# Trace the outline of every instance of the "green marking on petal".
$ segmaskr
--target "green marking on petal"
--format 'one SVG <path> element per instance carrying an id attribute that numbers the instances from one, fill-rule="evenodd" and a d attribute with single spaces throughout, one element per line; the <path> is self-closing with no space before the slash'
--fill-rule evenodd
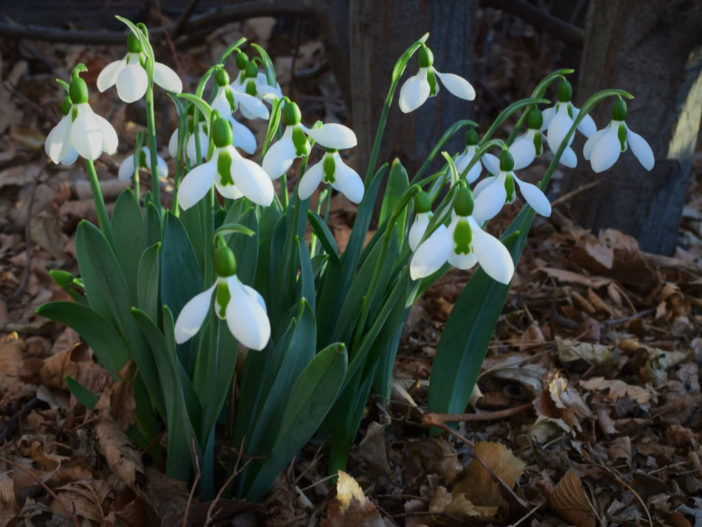
<path id="1" fill-rule="evenodd" d="M 471 228 L 467 220 L 461 218 L 457 224 L 454 231 L 453 238 L 455 246 L 454 251 L 456 255 L 464 254 L 468 254 L 471 252 L 472 232 Z"/>
<path id="2" fill-rule="evenodd" d="M 306 135 L 300 126 L 294 126 L 292 134 L 292 138 L 296 151 L 296 156 L 301 157 L 306 155 L 310 152 L 310 147 L 309 142 Z"/>
<path id="3" fill-rule="evenodd" d="M 257 95 L 257 91 L 255 81 L 253 80 L 249 80 L 246 86 L 246 90 L 245 90 L 248 95 L 255 96 Z"/>
<path id="4" fill-rule="evenodd" d="M 623 122 L 619 124 L 617 134 L 620 144 L 621 150 L 622 152 L 626 151 L 627 147 L 627 133 L 625 124 Z"/>
<path id="5" fill-rule="evenodd" d="M 147 161 L 146 160 L 146 154 L 144 150 L 143 149 L 139 152 L 138 159 L 139 167 L 147 167 L 148 165 Z"/>
<path id="6" fill-rule="evenodd" d="M 335 173 L 336 165 L 334 157 L 331 155 L 326 155 L 323 162 L 324 182 L 331 184 L 335 183 Z"/>
<path id="7" fill-rule="evenodd" d="M 515 185 L 512 172 L 511 172 L 506 175 L 505 184 L 505 188 L 507 195 L 506 203 L 513 203 L 515 196 Z"/>
<path id="8" fill-rule="evenodd" d="M 219 152 L 217 163 L 217 169 L 220 179 L 221 184 L 225 186 L 234 185 L 234 182 L 230 173 L 232 161 L 230 154 L 225 150 Z"/>
<path id="9" fill-rule="evenodd" d="M 534 135 L 533 141 L 537 157 L 541 155 L 543 150 L 542 139 L 541 133 L 537 131 Z"/>
<path id="10" fill-rule="evenodd" d="M 236 107 L 236 102 L 232 91 L 229 87 L 225 87 L 225 97 L 227 100 L 233 112 Z"/>
<path id="11" fill-rule="evenodd" d="M 72 107 L 72 111 L 71 120 L 72 122 L 76 120 L 78 114 L 78 110 L 76 106 L 74 106 Z"/>
<path id="12" fill-rule="evenodd" d="M 438 92 L 437 85 L 437 81 L 435 73 L 433 69 L 429 69 L 427 73 L 427 80 L 429 84 L 430 88 L 430 96 L 436 96 Z"/>
<path id="13" fill-rule="evenodd" d="M 567 112 L 570 118 L 574 120 L 574 116 L 573 107 L 571 103 L 567 103 Z"/>
<path id="14" fill-rule="evenodd" d="M 215 305 L 215 312 L 220 319 L 225 319 L 226 313 L 226 308 L 228 304 L 231 299 L 231 295 L 229 291 L 228 284 L 223 281 L 218 283 L 216 290 Z"/>

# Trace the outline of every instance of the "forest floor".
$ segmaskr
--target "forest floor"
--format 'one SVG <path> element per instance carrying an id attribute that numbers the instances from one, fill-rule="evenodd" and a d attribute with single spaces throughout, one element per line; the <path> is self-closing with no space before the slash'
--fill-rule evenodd
<path id="1" fill-rule="evenodd" d="M 8 525 L 203 525 L 209 513 L 213 525 L 524 525 L 540 526 L 575 525 L 702 525 L 702 403 L 699 368 L 702 364 L 702 150 L 697 154 L 675 255 L 661 256 L 642 252 L 634 239 L 613 229 L 593 234 L 573 223 L 568 214 L 568 195 L 557 199 L 558 173 L 553 187 L 554 211 L 550 219 L 537 219 L 516 273 L 467 414 L 455 417 L 457 431 L 431 438 L 425 425 L 428 379 L 442 327 L 470 273 L 451 271 L 413 306 L 400 347 L 391 403 L 370 400 L 348 467 L 350 478 L 340 479 L 336 489 L 326 475 L 323 441 L 311 441 L 279 479 L 262 506 L 222 499 L 215 503 L 189 499 L 189 485 L 165 476 L 163 466 L 139 452 L 124 434 L 135 406 L 125 383 L 113 383 L 75 332 L 34 314 L 43 303 L 68 297 L 49 277 L 50 268 L 77 272 L 74 237 L 78 220 L 95 217 L 89 186 L 79 163 L 67 168 L 53 166 L 44 155 L 43 140 L 59 118 L 61 91 L 53 79 L 67 77 L 76 62 L 88 64 L 86 79 L 93 90 L 97 71 L 122 54 L 119 48 L 13 41 L 0 44 L 2 61 L 0 93 L 0 331 L 0 527 Z M 315 32 L 304 23 L 295 47 L 295 29 L 264 18 L 220 27 L 174 58 L 164 46 L 162 61 L 176 66 L 187 86 L 241 33 L 269 48 L 286 93 L 293 90 L 304 114 L 343 122 L 349 119 L 331 74 L 324 67 L 324 48 Z M 562 66 L 526 25 L 501 21 L 493 11 L 481 12 L 481 35 L 492 30 L 494 39 L 476 66 L 476 88 L 498 93 L 478 110 L 481 124 L 495 114 L 499 105 L 525 94 L 541 75 Z M 125 106 L 112 91 L 94 98 L 94 110 L 116 124 L 120 138 L 119 159 L 129 154 L 137 131 L 144 129 L 139 104 Z M 341 247 L 347 238 L 356 208 L 342 198 L 334 198 L 331 224 Z M 109 207 L 124 186 L 116 178 L 117 162 L 104 155 L 97 167 Z M 70 375 L 101 397 L 95 409 L 88 411 L 68 392 L 64 376 Z M 158 101 L 166 116 L 158 123 L 161 134 L 169 134 L 177 122 L 165 99 Z M 216 454 L 219 461 L 231 459 L 236 449 L 232 444 Z M 498 232 L 516 211 L 516 204 L 494 224 Z M 522 65 L 525 52 L 537 58 L 532 70 Z M 547 166 L 541 160 L 530 169 L 535 176 Z"/>

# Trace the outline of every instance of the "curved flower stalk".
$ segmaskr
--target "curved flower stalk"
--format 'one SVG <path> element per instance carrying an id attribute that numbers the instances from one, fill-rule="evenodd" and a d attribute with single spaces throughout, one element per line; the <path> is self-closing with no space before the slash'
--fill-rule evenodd
<path id="1" fill-rule="evenodd" d="M 259 70 L 255 60 L 250 60 L 245 53 L 239 52 L 236 57 L 236 62 L 239 72 L 231 86 L 234 90 L 247 93 L 261 100 L 272 104 L 283 97 L 282 90 L 278 83 L 274 86 L 269 84 L 265 73 Z"/>
<path id="2" fill-rule="evenodd" d="M 103 92 L 116 84 L 118 96 L 124 102 L 131 103 L 140 99 L 145 95 L 148 85 L 148 74 L 143 65 L 142 46 L 137 36 L 130 32 L 127 38 L 127 54 L 120 60 L 110 63 L 102 70 L 97 79 L 98 91 Z M 182 93 L 182 82 L 178 76 L 170 67 L 158 62 L 154 62 L 153 75 L 153 82 L 169 92 Z"/>
<path id="3" fill-rule="evenodd" d="M 551 152 L 556 153 L 578 115 L 580 110 L 572 104 L 572 85 L 564 79 L 558 88 L 557 94 L 558 102 L 552 107 L 544 110 L 541 130 L 546 130 L 546 138 Z M 579 123 L 577 129 L 587 138 L 591 137 L 596 131 L 596 126 L 593 119 L 587 114 Z M 569 145 L 563 153 L 560 159 L 560 163 L 572 169 L 577 166 L 577 156 Z M 567 145 L 572 144 L 573 138 L 572 135 Z"/>
<path id="4" fill-rule="evenodd" d="M 243 345 L 250 349 L 261 350 L 266 346 L 270 338 L 271 330 L 264 299 L 255 289 L 242 283 L 236 275 L 236 263 L 233 252 L 227 246 L 218 248 L 215 254 L 214 263 L 217 278 L 212 286 L 187 302 L 179 314 L 174 327 L 175 339 L 178 344 L 182 344 L 198 333 L 206 318 L 212 304 L 212 298 L 214 295 L 214 312 L 219 319 L 225 320 L 232 335 Z"/>
<path id="5" fill-rule="evenodd" d="M 475 210 L 473 214 L 478 221 L 483 222 L 490 220 L 501 210 L 505 203 L 512 203 L 515 198 L 515 182 L 525 200 L 539 214 L 546 217 L 551 215 L 551 207 L 550 203 L 541 189 L 535 185 L 521 180 L 514 173 L 514 161 L 511 154 L 507 151 L 503 151 L 500 155 L 499 162 L 499 171 L 493 176 L 488 177 L 481 181 L 475 188 Z M 491 161 L 488 167 L 494 171 L 494 166 Z"/>
<path id="6" fill-rule="evenodd" d="M 410 274 L 412 279 L 416 280 L 430 275 L 438 270 L 447 262 L 460 269 L 470 269 L 478 262 L 489 276 L 499 282 L 506 284 L 511 280 L 514 270 L 513 260 L 508 250 L 499 240 L 482 230 L 473 215 L 473 199 L 469 188 L 462 187 L 457 192 L 454 202 L 454 212 L 452 220 L 448 227 L 442 225 L 418 247 L 410 262 Z"/>
<path id="7" fill-rule="evenodd" d="M 355 147 L 358 142 L 354 132 L 349 128 L 343 125 L 335 123 L 327 123 L 315 128 L 308 128 L 301 124 L 301 113 L 296 103 L 290 102 L 284 106 L 282 111 L 285 130 L 281 139 L 271 145 L 264 157 L 262 163 L 263 168 L 271 179 L 276 179 L 285 174 L 297 157 L 308 156 L 311 148 L 308 137 L 312 138 L 316 143 L 328 149 L 337 150 Z"/>
<path id="8" fill-rule="evenodd" d="M 415 198 L 415 203 L 416 217 L 410 228 L 408 239 L 410 249 L 414 252 L 420 244 L 424 237 L 432 217 L 431 206 L 431 202 L 428 194 L 424 191 L 420 191 Z"/>
<path id="9" fill-rule="evenodd" d="M 475 90 L 467 80 L 455 74 L 438 72 L 433 66 L 433 55 L 431 50 L 423 43 L 419 51 L 419 70 L 417 74 L 407 79 L 401 87 L 399 98 L 399 107 L 403 113 L 408 113 L 417 109 L 430 97 L 436 96 L 439 92 L 438 78 L 450 93 L 462 99 L 470 101 L 475 99 Z"/>
<path id="10" fill-rule="evenodd" d="M 220 195 L 230 199 L 237 199 L 245 196 L 254 203 L 265 206 L 271 205 L 274 197 L 274 190 L 272 182 L 260 166 L 253 161 L 243 158 L 232 145 L 232 132 L 228 121 L 220 117 L 216 117 L 212 125 L 212 136 L 215 148 L 209 161 L 193 169 L 185 175 L 180 185 L 178 193 L 178 202 L 183 209 L 188 209 L 204 197 L 214 184 Z"/>
<path id="11" fill-rule="evenodd" d="M 597 132 L 585 143 L 583 153 L 584 158 L 590 161 L 593 170 L 597 173 L 607 170 L 616 162 L 622 152 L 626 151 L 629 145 L 633 154 L 645 169 L 649 171 L 653 168 L 655 161 L 652 149 L 644 138 L 630 129 L 624 121 L 627 115 L 627 106 L 623 100 L 619 99 L 613 107 L 612 118 L 608 126 Z"/>
<path id="12" fill-rule="evenodd" d="M 89 160 L 95 160 L 104 152 L 111 154 L 116 152 L 118 144 L 118 138 L 115 130 L 107 120 L 93 112 L 88 102 L 88 90 L 85 81 L 79 77 L 79 73 L 88 69 L 81 64 L 74 69 L 69 87 L 69 94 L 64 100 L 62 106 L 63 117 L 48 135 L 45 144 L 45 150 L 47 154 L 54 163 L 71 164 L 77 159 L 78 155 Z"/>
<path id="13" fill-rule="evenodd" d="M 230 122 L 233 132 L 233 145 L 252 155 L 255 152 L 257 144 L 255 136 L 246 126 L 242 124 L 233 117 L 233 113 L 241 106 L 242 112 L 245 104 L 251 107 L 256 116 L 255 118 L 267 119 L 269 115 L 268 109 L 257 99 L 245 93 L 237 92 L 231 88 L 229 81 L 229 76 L 225 70 L 220 68 L 215 72 L 215 84 L 216 88 L 215 95 L 210 105 L 213 110 L 217 110 L 223 118 Z"/>
<path id="14" fill-rule="evenodd" d="M 135 155 L 128 155 L 121 163 L 118 170 L 118 179 L 123 180 L 128 180 L 134 175 L 135 169 Z M 147 146 L 143 146 L 136 156 L 137 159 L 138 169 L 144 168 L 148 171 L 151 170 L 149 161 L 150 157 L 150 151 Z M 158 174 L 159 178 L 164 179 L 168 177 L 168 165 L 162 157 L 157 156 L 158 164 Z"/>
<path id="15" fill-rule="evenodd" d="M 471 128 L 466 135 L 466 146 L 463 152 L 458 155 L 454 161 L 455 167 L 458 174 L 462 174 L 466 169 L 475 156 L 478 150 L 478 135 L 475 128 Z M 481 159 L 478 159 L 467 173 L 465 178 L 468 183 L 472 183 L 478 179 L 483 168 Z"/>

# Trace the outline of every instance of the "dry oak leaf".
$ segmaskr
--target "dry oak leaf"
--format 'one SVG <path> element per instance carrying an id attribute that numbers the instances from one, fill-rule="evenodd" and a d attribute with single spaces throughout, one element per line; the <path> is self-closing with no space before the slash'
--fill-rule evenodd
<path id="1" fill-rule="evenodd" d="M 15 519 L 19 511 L 19 507 L 16 501 L 14 485 L 13 480 L 9 477 L 7 472 L 0 474 L 0 527 L 5 527 L 11 524 Z"/>
<path id="2" fill-rule="evenodd" d="M 109 466 L 112 470 L 122 481 L 126 485 L 131 488 L 134 488 L 138 477 L 141 478 L 144 472 L 141 456 L 115 421 L 107 417 L 103 417 L 97 425 L 95 429 L 99 447 L 106 459 Z"/>
<path id="3" fill-rule="evenodd" d="M 602 366 L 616 366 L 619 360 L 619 354 L 617 349 L 610 346 L 585 342 L 581 342 L 573 339 L 562 339 L 556 336 L 556 342 L 559 362 L 566 363 L 581 359 L 591 364 Z"/>
<path id="4" fill-rule="evenodd" d="M 577 527 L 595 527 L 595 520 L 592 514 L 592 508 L 579 476 L 570 468 L 550 494 L 548 502 L 550 509 L 571 524 Z"/>
<path id="5" fill-rule="evenodd" d="M 587 380 L 580 380 L 580 385 L 587 390 L 609 390 L 609 398 L 615 400 L 627 396 L 631 399 L 639 404 L 646 404 L 653 399 L 654 403 L 656 399 L 656 394 L 651 386 L 644 387 L 628 384 L 618 379 L 609 380 L 602 377 L 595 377 Z"/>
<path id="6" fill-rule="evenodd" d="M 329 504 L 327 511 L 327 518 L 320 522 L 321 527 L 385 527 L 383 520 L 372 502 L 366 498 L 361 488 L 353 477 L 342 471 L 338 471 L 337 495 Z"/>

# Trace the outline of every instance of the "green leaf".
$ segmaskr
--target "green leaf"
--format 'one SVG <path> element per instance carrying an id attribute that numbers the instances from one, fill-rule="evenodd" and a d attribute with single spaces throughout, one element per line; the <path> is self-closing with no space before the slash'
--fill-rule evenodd
<path id="1" fill-rule="evenodd" d="M 67 293 L 72 297 L 74 301 L 87 306 L 87 300 L 84 294 L 84 290 L 76 285 L 75 281 L 76 279 L 73 274 L 63 270 L 50 270 L 49 273 L 54 282 L 62 288 Z"/>
<path id="2" fill-rule="evenodd" d="M 300 293 L 301 299 L 305 299 L 310 305 L 312 312 L 315 312 L 316 298 L 316 293 L 314 273 L 312 263 L 309 252 L 309 250 L 303 238 L 298 238 L 298 251 L 300 263 L 300 276 L 299 280 L 300 284 Z"/>
<path id="3" fill-rule="evenodd" d="M 159 256 L 161 247 L 161 243 L 156 243 L 145 250 L 140 258 L 137 275 L 137 306 L 141 309 L 156 322 L 158 321 L 159 297 Z"/>
<path id="4" fill-rule="evenodd" d="M 158 209 L 156 207 L 152 202 L 148 202 L 145 208 L 144 220 L 142 226 L 141 237 L 142 247 L 148 247 L 156 243 L 161 241 L 161 221 Z M 135 232 L 132 236 L 136 236 Z"/>
<path id="5" fill-rule="evenodd" d="M 51 302 L 41 306 L 36 310 L 36 314 L 54 320 L 72 328 L 81 336 L 94 351 L 99 363 L 114 376 L 124 365 L 130 357 L 128 344 L 112 324 L 91 308 L 82 304 L 67 302 Z"/>
<path id="6" fill-rule="evenodd" d="M 389 219 L 396 206 L 400 203 L 403 196 L 409 187 L 409 180 L 407 172 L 399 159 L 396 158 L 391 165 L 390 171 L 387 184 L 383 198 L 378 224 L 381 225 Z M 404 237 L 405 231 L 406 214 L 402 214 L 396 223 L 400 240 Z"/>
<path id="7" fill-rule="evenodd" d="M 131 298 L 136 301 L 137 295 L 137 274 L 142 248 L 141 243 L 135 243 L 135 233 L 140 233 L 142 228 L 142 218 L 139 205 L 130 189 L 126 189 L 119 196 L 114 208 L 111 221 L 115 244 L 115 253 L 129 287 Z"/>
<path id="8" fill-rule="evenodd" d="M 337 244 L 331 231 L 327 225 L 315 211 L 309 209 L 308 216 L 312 230 L 319 240 L 326 253 L 334 260 L 338 262 L 339 260 L 339 253 Z"/>
<path id="9" fill-rule="evenodd" d="M 273 62 L 270 57 L 267 53 L 262 47 L 255 43 L 251 43 L 251 46 L 256 49 L 260 56 L 264 65 L 267 81 L 269 85 L 275 87 L 276 83 L 276 79 L 275 68 Z"/>
<path id="10" fill-rule="evenodd" d="M 255 210 L 251 209 L 245 212 L 239 219 L 241 226 L 253 234 L 249 236 L 239 236 L 235 235 L 230 237 L 228 245 L 234 253 L 237 263 L 237 274 L 240 280 L 246 284 L 253 284 L 255 279 L 258 262 L 259 242 L 258 231 L 258 222 L 256 216 Z"/>
<path id="11" fill-rule="evenodd" d="M 99 400 L 99 396 L 94 394 L 76 380 L 67 374 L 64 377 L 69 389 L 76 399 L 87 408 L 90 410 L 94 409 Z"/>
<path id="12" fill-rule="evenodd" d="M 346 349 L 343 343 L 336 343 L 320 351 L 301 373 L 293 385 L 283 413 L 283 418 L 271 451 L 246 494 L 247 498 L 256 501 L 261 500 L 277 476 L 297 452 L 311 438 L 337 398 L 348 364 Z"/>
<path id="13" fill-rule="evenodd" d="M 185 99 L 193 104 L 200 112 L 204 117 L 206 123 L 210 123 L 211 119 L 212 109 L 208 103 L 203 99 L 196 95 L 188 93 L 182 93 L 177 96 L 184 99 Z"/>

